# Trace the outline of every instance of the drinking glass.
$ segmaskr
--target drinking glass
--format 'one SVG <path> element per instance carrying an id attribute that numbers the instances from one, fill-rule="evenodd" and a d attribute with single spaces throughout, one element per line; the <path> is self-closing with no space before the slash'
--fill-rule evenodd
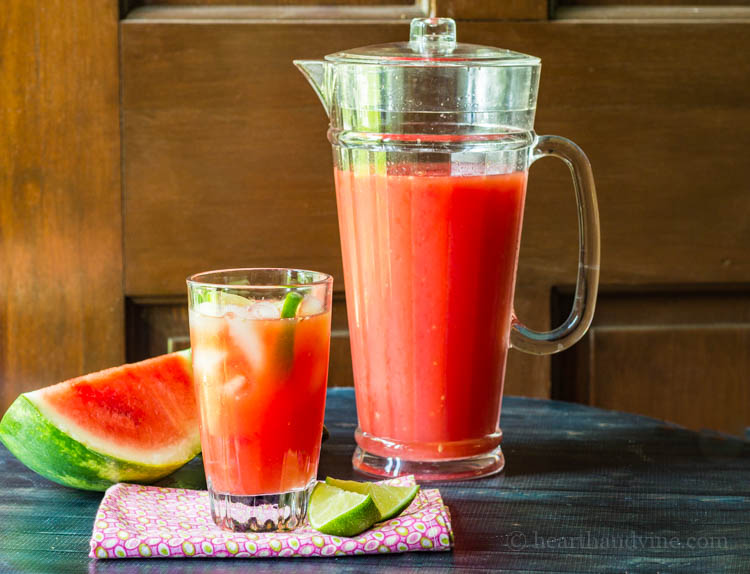
<path id="1" fill-rule="evenodd" d="M 188 278 L 189 317 L 194 379 L 200 413 L 202 450 L 212 517 L 219 526 L 236 531 L 269 531 L 295 529 L 305 517 L 309 495 L 316 479 L 323 425 L 330 338 L 332 277 L 323 273 L 293 269 L 231 269 L 199 273 Z"/>

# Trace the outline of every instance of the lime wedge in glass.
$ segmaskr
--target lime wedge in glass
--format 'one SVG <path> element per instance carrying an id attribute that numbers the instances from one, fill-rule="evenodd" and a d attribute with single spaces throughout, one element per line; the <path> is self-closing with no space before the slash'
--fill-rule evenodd
<path id="1" fill-rule="evenodd" d="M 371 496 L 341 489 L 324 483 L 319 483 L 315 488 L 311 496 L 308 515 L 311 526 L 322 533 L 337 536 L 354 536 L 368 529 L 379 520 L 380 516 L 377 508 Z"/>
<path id="2" fill-rule="evenodd" d="M 226 292 L 219 292 L 219 301 L 221 305 L 233 305 L 241 307 L 249 306 L 254 302 L 242 296 Z"/>
<path id="3" fill-rule="evenodd" d="M 281 313 L 281 318 L 294 318 L 296 315 L 297 309 L 303 299 L 303 295 L 301 293 L 294 291 L 290 291 L 286 296 L 283 303 Z"/>
<path id="4" fill-rule="evenodd" d="M 415 497 L 419 490 L 419 485 L 409 486 L 394 486 L 365 482 L 342 480 L 326 477 L 326 484 L 345 490 L 362 494 L 369 494 L 373 499 L 380 515 L 380 520 L 386 520 L 395 517 L 408 507 Z"/>
<path id="5" fill-rule="evenodd" d="M 197 288 L 194 292 L 194 307 L 200 314 L 212 317 L 221 317 L 224 315 L 226 306 L 232 306 L 246 308 L 252 305 L 253 301 L 239 295 L 215 290 Z"/>
<path id="6" fill-rule="evenodd" d="M 295 335 L 296 322 L 292 321 L 284 326 L 279 339 L 279 361 L 287 370 L 292 368 L 294 361 Z M 304 296 L 300 293 L 295 291 L 290 291 L 286 296 L 283 302 L 280 315 L 282 319 L 294 319 L 298 308 Z"/>

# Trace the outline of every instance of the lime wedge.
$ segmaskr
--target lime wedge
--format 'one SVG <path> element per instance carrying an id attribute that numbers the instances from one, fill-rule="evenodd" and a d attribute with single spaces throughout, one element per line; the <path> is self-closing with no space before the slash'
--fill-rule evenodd
<path id="1" fill-rule="evenodd" d="M 301 293 L 294 291 L 290 291 L 286 296 L 284 300 L 281 312 L 281 318 L 294 318 L 298 307 L 303 300 L 303 296 Z"/>
<path id="2" fill-rule="evenodd" d="M 225 306 L 231 306 L 247 308 L 254 302 L 246 298 L 235 294 L 218 291 L 204 291 L 196 293 L 195 308 L 200 314 L 212 317 L 222 317 L 226 311 Z"/>
<path id="3" fill-rule="evenodd" d="M 252 304 L 252 301 L 242 296 L 226 292 L 219 292 L 219 303 L 222 305 L 249 306 Z"/>
<path id="4" fill-rule="evenodd" d="M 405 510 L 414 499 L 419 490 L 419 485 L 409 486 L 395 486 L 385 485 L 368 482 L 361 482 L 335 479 L 330 477 L 326 477 L 326 484 L 345 490 L 362 494 L 369 494 L 375 503 L 380 515 L 380 520 L 386 520 L 396 516 Z"/>
<path id="5" fill-rule="evenodd" d="M 284 326 L 279 339 L 280 359 L 281 363 L 289 370 L 293 366 L 294 360 L 295 336 L 296 321 L 292 321 Z M 283 319 L 294 319 L 298 308 L 303 299 L 303 295 L 295 291 L 289 291 L 283 302 L 280 316 Z"/>
<path id="6" fill-rule="evenodd" d="M 337 536 L 354 536 L 366 530 L 379 520 L 380 514 L 370 494 L 361 494 L 345 490 L 319 482 L 315 488 L 311 496 L 308 515 L 311 526 L 322 533 Z"/>

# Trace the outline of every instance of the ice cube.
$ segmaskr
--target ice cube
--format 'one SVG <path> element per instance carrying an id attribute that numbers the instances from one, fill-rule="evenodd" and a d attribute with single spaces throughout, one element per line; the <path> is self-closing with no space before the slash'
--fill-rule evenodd
<path id="1" fill-rule="evenodd" d="M 222 308 L 224 316 L 231 318 L 235 317 L 244 318 L 248 318 L 248 314 L 249 306 L 225 305 Z"/>
<path id="2" fill-rule="evenodd" d="M 265 365 L 266 359 L 262 334 L 258 330 L 262 325 L 255 325 L 253 321 L 247 320 L 237 317 L 226 316 L 226 320 L 228 325 L 230 335 L 237 345 L 242 351 L 251 367 L 257 370 L 262 370 Z"/>
<path id="3" fill-rule="evenodd" d="M 205 346 L 200 346 L 193 349 L 192 354 L 192 361 L 194 370 L 204 374 L 209 374 L 220 366 L 226 355 L 225 351 Z"/>
<path id="4" fill-rule="evenodd" d="M 212 302 L 205 301 L 199 304 L 195 308 L 198 314 L 206 316 L 211 317 L 221 317 L 224 313 L 222 308 L 219 304 Z"/>
<path id="5" fill-rule="evenodd" d="M 237 397 L 245 388 L 246 378 L 240 375 L 236 375 L 224 383 L 223 391 L 227 397 L 232 398 Z"/>
<path id="6" fill-rule="evenodd" d="M 322 302 L 317 298 L 310 295 L 306 295 L 300 304 L 300 307 L 297 313 L 303 316 L 309 316 L 319 314 L 324 311 L 324 306 Z"/>
<path id="7" fill-rule="evenodd" d="M 279 319 L 281 315 L 279 307 L 274 303 L 270 301 L 259 301 L 254 303 L 248 308 L 246 316 L 252 319 Z"/>

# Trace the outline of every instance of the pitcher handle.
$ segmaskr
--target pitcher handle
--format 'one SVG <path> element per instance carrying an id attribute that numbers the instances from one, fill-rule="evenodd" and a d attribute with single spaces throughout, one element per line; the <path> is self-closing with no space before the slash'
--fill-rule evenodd
<path id="1" fill-rule="evenodd" d="M 513 314 L 510 341 L 511 347 L 530 354 L 543 355 L 556 353 L 568 348 L 579 340 L 586 332 L 592 321 L 597 297 L 600 265 L 600 246 L 599 219 L 595 187 L 590 163 L 584 152 L 573 142 L 563 137 L 552 135 L 538 136 L 532 152 L 531 163 L 543 157 L 551 156 L 561 159 L 570 169 L 575 190 L 578 212 L 579 244 L 579 257 L 576 287 L 572 310 L 563 324 L 551 331 L 536 331 L 527 327 Z"/>

